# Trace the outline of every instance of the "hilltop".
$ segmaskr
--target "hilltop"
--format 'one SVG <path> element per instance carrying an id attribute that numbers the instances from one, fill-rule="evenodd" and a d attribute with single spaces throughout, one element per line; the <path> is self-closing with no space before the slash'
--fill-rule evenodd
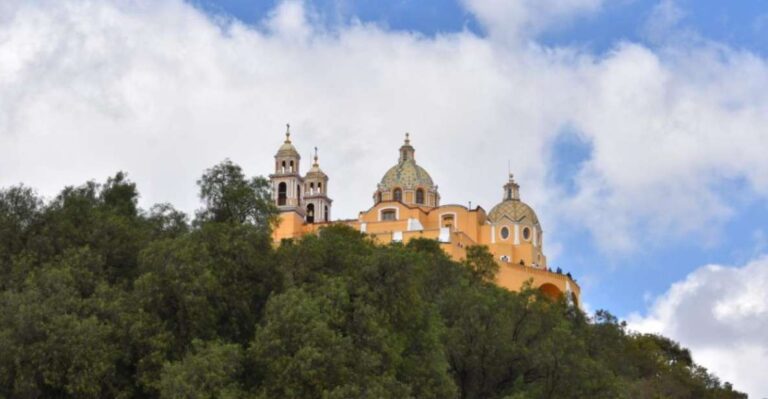
<path id="1" fill-rule="evenodd" d="M 226 162 L 207 170 L 198 182 L 203 206 L 192 219 L 167 203 L 140 210 L 136 185 L 121 172 L 103 182 L 64 188 L 57 197 L 46 202 L 27 186 L 0 189 L 0 382 L 0 397 L 122 398 L 143 397 L 176 398 L 509 398 L 746 398 L 693 362 L 689 351 L 663 336 L 632 333 L 606 310 L 590 316 L 563 301 L 552 301 L 533 288 L 514 293 L 492 284 L 497 265 L 485 247 L 468 248 L 466 260 L 459 262 L 447 257 L 435 240 L 415 239 L 405 244 L 378 245 L 364 234 L 345 226 L 332 225 L 315 234 L 273 245 L 271 234 L 277 213 L 264 178 L 247 178 L 237 166 Z"/>

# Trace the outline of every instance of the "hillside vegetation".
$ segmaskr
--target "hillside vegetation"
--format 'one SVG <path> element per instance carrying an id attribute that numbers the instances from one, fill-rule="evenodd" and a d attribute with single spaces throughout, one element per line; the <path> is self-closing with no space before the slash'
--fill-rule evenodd
<path id="1" fill-rule="evenodd" d="M 447 257 L 433 240 L 414 240 L 405 245 L 377 245 L 360 233 L 342 226 L 327 227 L 319 234 L 273 247 L 269 232 L 276 215 L 264 178 L 247 179 L 236 165 L 226 161 L 206 171 L 198 183 L 203 206 L 192 219 L 167 204 L 139 210 L 137 187 L 121 172 L 100 185 L 92 182 L 68 188 L 47 201 L 23 185 L 0 190 L 0 398 L 363 398 L 745 398 L 692 361 L 690 352 L 664 337 L 631 333 L 613 316 L 603 310 L 590 317 L 564 303 L 548 301 L 529 288 L 513 294 L 492 284 L 495 263 L 484 248 L 473 248 L 467 261 L 458 264 Z"/>

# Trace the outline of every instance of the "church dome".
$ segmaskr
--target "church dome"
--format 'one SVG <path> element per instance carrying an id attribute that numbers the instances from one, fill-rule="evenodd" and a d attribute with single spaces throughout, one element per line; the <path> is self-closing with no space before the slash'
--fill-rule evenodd
<path id="1" fill-rule="evenodd" d="M 381 181 L 379 187 L 380 190 L 390 190 L 395 188 L 408 189 L 415 189 L 419 187 L 429 190 L 435 188 L 432 178 L 426 170 L 417 164 L 414 158 L 414 148 L 410 145 L 410 141 L 407 133 L 405 143 L 400 149 L 401 154 L 398 164 L 392 167 L 386 172 Z"/>
<path id="2" fill-rule="evenodd" d="M 531 207 L 520 200 L 519 193 L 519 186 L 514 180 L 513 176 L 510 173 L 509 182 L 504 186 L 505 190 L 504 200 L 492 208 L 488 215 L 488 219 L 492 222 L 499 222 L 505 217 L 515 222 L 526 222 L 538 226 L 539 222 L 537 215 Z"/>
<path id="3" fill-rule="evenodd" d="M 299 157 L 299 153 L 293 145 L 288 136 L 285 141 L 278 150 L 276 156 L 281 157 Z"/>
<path id="4" fill-rule="evenodd" d="M 417 165 L 414 160 L 409 160 L 399 163 L 388 170 L 382 179 L 380 185 L 381 189 L 390 189 L 398 187 L 405 189 L 414 189 L 418 187 L 431 188 L 434 186 L 433 182 L 429 174 L 421 167 Z"/>
<path id="5" fill-rule="evenodd" d="M 516 222 L 525 221 L 537 226 L 539 223 L 537 216 L 531 207 L 518 199 L 519 200 L 505 200 L 492 208 L 487 218 L 493 222 L 497 222 L 506 217 Z"/>
<path id="6" fill-rule="evenodd" d="M 306 174 L 305 179 L 324 179 L 328 177 L 322 170 L 319 166 L 317 151 L 317 147 L 315 147 L 314 161 L 311 168 Z"/>
<path id="7" fill-rule="evenodd" d="M 300 156 L 297 150 L 292 143 L 290 139 L 290 127 L 291 126 L 287 125 L 286 138 L 284 142 L 280 147 L 277 152 L 276 157 L 285 158 L 289 157 L 300 158 Z"/>

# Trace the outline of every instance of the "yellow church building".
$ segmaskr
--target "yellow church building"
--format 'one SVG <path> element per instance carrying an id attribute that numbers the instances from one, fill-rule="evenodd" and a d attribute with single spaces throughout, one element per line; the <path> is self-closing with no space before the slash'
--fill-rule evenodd
<path id="1" fill-rule="evenodd" d="M 272 236 L 276 243 L 316 232 L 319 228 L 330 223 L 343 223 L 370 236 L 379 243 L 405 242 L 417 237 L 437 240 L 444 251 L 457 261 L 465 258 L 467 246 L 486 245 L 500 266 L 495 282 L 500 286 L 513 291 L 518 290 L 527 281 L 547 295 L 553 297 L 563 296 L 578 306 L 581 287 L 568 275 L 551 271 L 544 253 L 544 232 L 534 210 L 520 199 L 520 188 L 511 174 L 503 189 L 502 201 L 495 205 L 488 214 L 480 205 L 471 210 L 463 205 L 442 204 L 438 188 L 426 170 L 416 163 L 414 150 L 407 133 L 404 144 L 400 147 L 398 161 L 384 175 L 373 193 L 373 207 L 361 212 L 356 220 L 331 221 L 332 200 L 328 196 L 328 176 L 320 169 L 316 152 L 311 169 L 303 177 L 300 172 L 300 156 L 290 139 L 290 131 L 287 131 L 285 140 L 275 156 L 275 171 L 270 177 L 274 201 L 280 211 L 280 220 Z"/>

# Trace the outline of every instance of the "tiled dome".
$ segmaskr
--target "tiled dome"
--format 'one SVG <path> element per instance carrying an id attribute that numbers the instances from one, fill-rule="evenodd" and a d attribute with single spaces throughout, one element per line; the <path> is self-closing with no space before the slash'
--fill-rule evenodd
<path id="1" fill-rule="evenodd" d="M 497 222 L 506 217 L 516 222 L 528 222 L 533 225 L 538 225 L 539 223 L 537 216 L 531 207 L 520 200 L 514 199 L 509 199 L 498 204 L 492 209 L 488 215 L 488 219 L 493 222 Z"/>
<path id="2" fill-rule="evenodd" d="M 390 190 L 395 188 L 408 189 L 415 189 L 419 187 L 429 190 L 434 188 L 434 184 L 432 179 L 425 169 L 416 164 L 414 157 L 414 148 L 410 145 L 410 141 L 407 134 L 405 143 L 400 149 L 401 154 L 398 164 L 388 170 L 382 179 L 379 186 L 379 190 Z"/>
<path id="3" fill-rule="evenodd" d="M 519 185 L 515 182 L 512 174 L 510 174 L 508 183 L 504 187 L 504 200 L 493 208 L 488 215 L 488 219 L 492 222 L 500 222 L 505 216 L 515 222 L 525 222 L 538 226 L 539 222 L 538 218 L 532 208 L 528 205 L 520 200 L 519 191 Z"/>

